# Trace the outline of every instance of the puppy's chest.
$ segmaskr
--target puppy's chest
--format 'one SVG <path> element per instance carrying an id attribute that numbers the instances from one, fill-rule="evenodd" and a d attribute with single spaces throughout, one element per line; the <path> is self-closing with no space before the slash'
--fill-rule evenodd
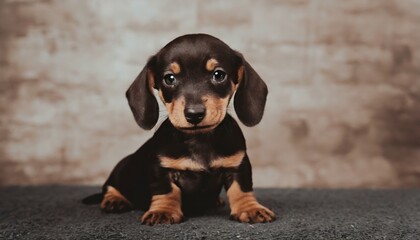
<path id="1" fill-rule="evenodd" d="M 197 194 L 206 195 L 213 192 L 219 192 L 223 182 L 223 171 L 198 172 L 194 171 L 180 171 L 172 170 L 170 173 L 170 177 L 173 182 L 179 186 L 184 194 Z"/>
<path id="2" fill-rule="evenodd" d="M 173 170 L 182 171 L 204 172 L 208 172 L 217 171 L 225 169 L 233 169 L 239 167 L 245 155 L 245 151 L 241 150 L 234 151 L 228 153 L 215 151 L 211 149 L 202 149 L 198 150 L 194 149 L 189 149 L 184 151 L 184 153 L 179 155 L 162 154 L 158 156 L 160 163 L 161 167 Z"/>
<path id="3" fill-rule="evenodd" d="M 245 154 L 245 150 L 240 147 L 232 147 L 232 145 L 220 139 L 217 140 L 204 138 L 198 138 L 180 142 L 173 142 L 174 149 L 173 147 L 168 151 L 164 151 L 159 154 L 158 155 L 159 160 L 162 167 L 180 171 L 209 172 L 211 171 L 229 168 L 236 168 L 241 164 Z"/>
<path id="4" fill-rule="evenodd" d="M 204 141 L 198 142 L 196 141 L 189 144 L 188 142 L 177 146 L 176 151 L 162 153 L 158 155 L 161 167 L 169 170 L 171 179 L 181 188 L 183 193 L 186 194 L 201 195 L 206 196 L 211 193 L 218 193 L 223 182 L 224 173 L 230 169 L 235 169 L 241 164 L 245 155 L 245 151 L 226 148 Z"/>

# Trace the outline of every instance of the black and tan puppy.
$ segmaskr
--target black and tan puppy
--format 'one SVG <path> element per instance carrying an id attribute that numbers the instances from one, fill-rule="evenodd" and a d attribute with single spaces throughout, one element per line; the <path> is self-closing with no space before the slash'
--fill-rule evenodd
<path id="1" fill-rule="evenodd" d="M 178 223 L 183 220 L 184 214 L 196 213 L 223 204 L 219 197 L 222 187 L 225 187 L 231 211 L 231 218 L 243 222 L 257 223 L 274 221 L 275 216 L 272 211 L 258 203 L 253 193 L 251 165 L 247 155 L 244 136 L 236 121 L 227 112 L 228 103 L 235 92 L 234 107 L 238 117 L 246 126 L 253 126 L 260 122 L 263 115 L 267 93 L 267 86 L 241 54 L 233 50 L 219 39 L 206 34 L 193 34 L 179 37 L 168 44 L 148 60 L 147 64 L 129 88 L 126 94 L 130 107 L 139 126 L 145 129 L 152 129 L 157 122 L 159 113 L 158 103 L 154 95 L 155 88 L 167 110 L 169 116 L 156 131 L 152 138 L 134 153 L 126 157 L 118 163 L 103 186 L 103 193 L 85 198 L 84 203 L 101 202 L 101 208 L 106 212 L 121 212 L 136 208 L 146 211 L 141 220 L 142 224 L 153 225 L 163 223 Z"/>

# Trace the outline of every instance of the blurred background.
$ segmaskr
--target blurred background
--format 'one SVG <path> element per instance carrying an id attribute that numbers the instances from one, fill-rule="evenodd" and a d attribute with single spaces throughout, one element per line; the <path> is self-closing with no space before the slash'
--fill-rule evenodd
<path id="1" fill-rule="evenodd" d="M 17 1 L 0 0 L 0 185 L 53 184 L 102 184 L 116 163 L 123 157 L 133 152 L 152 135 L 154 131 L 144 131 L 137 126 L 125 98 L 125 91 L 143 67 L 147 59 L 175 37 L 188 33 L 205 32 L 220 38 L 233 48 L 240 51 L 268 84 L 269 94 L 264 118 L 260 124 L 252 128 L 242 127 L 246 137 L 254 173 L 254 184 L 258 187 L 299 187 L 356 188 L 420 187 L 420 0 L 357 0 L 353 1 L 319 0 L 263 1 L 247 0 L 225 1 L 166 0 L 130 1 L 68 0 L 62 1 L 38 0 Z"/>

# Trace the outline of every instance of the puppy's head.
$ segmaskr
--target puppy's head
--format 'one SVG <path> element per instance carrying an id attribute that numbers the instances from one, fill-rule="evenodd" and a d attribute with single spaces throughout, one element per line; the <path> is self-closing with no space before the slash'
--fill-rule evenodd
<path id="1" fill-rule="evenodd" d="M 241 54 L 233 50 L 219 39 L 205 34 L 193 34 L 181 36 L 170 42 L 155 55 L 150 58 L 143 69 L 127 91 L 126 95 L 131 109 L 138 125 L 144 129 L 152 129 L 158 121 L 159 109 L 157 101 L 152 90 L 156 89 L 167 110 L 171 123 L 178 129 L 187 133 L 196 133 L 212 131 L 224 119 L 230 99 L 235 92 L 234 107 L 239 118 L 246 126 L 253 126 L 260 122 L 263 114 L 266 100 L 267 88 L 263 81 Z"/>

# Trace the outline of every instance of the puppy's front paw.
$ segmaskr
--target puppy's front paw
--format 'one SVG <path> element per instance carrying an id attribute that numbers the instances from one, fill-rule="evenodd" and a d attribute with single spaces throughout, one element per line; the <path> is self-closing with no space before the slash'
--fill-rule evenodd
<path id="1" fill-rule="evenodd" d="M 236 220 L 240 222 L 247 223 L 260 223 L 271 222 L 275 220 L 275 214 L 269 209 L 260 204 L 256 199 L 252 191 L 248 192 L 243 192 L 238 182 L 234 181 L 228 190 L 227 195 L 230 203 L 231 213 L 231 219 Z"/>
<path id="2" fill-rule="evenodd" d="M 146 225 L 153 226 L 159 224 L 172 224 L 179 223 L 183 221 L 183 216 L 181 213 L 162 210 L 156 210 L 152 211 L 147 211 L 143 216 L 141 220 L 142 225 Z"/>
<path id="3" fill-rule="evenodd" d="M 232 213 L 230 217 L 232 220 L 236 220 L 240 222 L 247 223 L 262 223 L 271 222 L 275 220 L 276 218 L 274 213 L 269 209 L 259 204 L 258 205 L 250 207 L 250 208 L 241 209 L 237 212 L 236 213 Z"/>
<path id="4" fill-rule="evenodd" d="M 159 224 L 169 224 L 167 223 L 173 224 L 182 222 L 183 218 L 183 214 L 181 208 L 181 190 L 172 182 L 172 191 L 168 193 L 164 194 L 156 195 L 152 196 L 151 205 L 149 209 L 143 216 L 141 220 L 141 224 L 152 226 Z"/>

